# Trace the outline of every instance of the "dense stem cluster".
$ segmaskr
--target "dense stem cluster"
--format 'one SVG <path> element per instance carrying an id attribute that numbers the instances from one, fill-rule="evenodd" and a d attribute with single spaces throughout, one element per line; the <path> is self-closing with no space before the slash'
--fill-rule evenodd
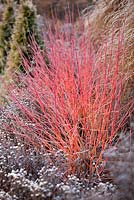
<path id="1" fill-rule="evenodd" d="M 64 153 L 67 158 L 68 165 L 71 172 L 84 171 L 92 173 L 96 172 L 100 174 L 104 167 L 103 152 L 110 146 L 114 144 L 114 140 L 117 135 L 120 128 L 122 128 L 128 116 L 131 106 L 127 109 L 122 107 L 121 100 L 123 93 L 124 84 L 127 79 L 127 74 L 123 71 L 124 57 L 123 38 L 121 33 L 119 36 L 117 48 L 114 48 L 112 43 L 113 37 L 111 40 L 111 45 L 108 50 L 106 43 L 97 51 L 91 42 L 90 37 L 90 33 L 78 35 L 73 25 L 71 32 L 61 32 L 55 29 L 54 34 L 50 31 L 49 34 L 49 42 L 47 43 L 47 54 L 50 64 L 47 66 L 43 54 L 40 50 L 34 39 L 32 39 L 32 54 L 35 61 L 31 63 L 26 57 L 22 55 L 23 59 L 23 65 L 27 73 L 26 75 L 21 75 L 22 81 L 19 87 L 13 90 L 11 94 L 12 99 L 19 109 L 19 113 L 13 113 L 12 117 L 13 119 L 12 130 L 15 134 L 20 136 L 34 145 L 39 147 L 44 146 L 49 153 L 54 153 L 59 149 Z"/>

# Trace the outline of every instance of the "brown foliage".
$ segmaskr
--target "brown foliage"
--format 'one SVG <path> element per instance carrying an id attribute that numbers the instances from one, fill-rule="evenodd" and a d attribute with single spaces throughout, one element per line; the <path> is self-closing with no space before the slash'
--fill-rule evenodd
<path id="1" fill-rule="evenodd" d="M 86 10 L 85 17 L 85 29 L 87 29 L 90 27 L 91 31 L 91 35 L 92 39 L 97 46 L 103 45 L 104 40 L 102 39 L 106 38 L 106 40 L 110 40 L 109 39 L 113 33 L 116 36 L 121 28 L 123 28 L 124 32 L 125 45 L 126 51 L 126 55 L 125 68 L 131 72 L 131 76 L 128 82 L 126 92 L 126 97 L 125 101 L 128 97 L 134 97 L 134 1 L 132 0 L 99 0 L 91 9 L 91 6 L 88 10 L 87 8 L 88 12 Z M 115 39 L 114 43 L 116 44 L 117 43 L 117 39 Z"/>
<path id="2" fill-rule="evenodd" d="M 59 19 L 61 20 L 65 20 L 64 19 L 65 10 L 69 7 L 68 6 L 71 8 L 73 7 L 75 18 L 78 16 L 78 9 L 81 10 L 88 6 L 89 2 L 89 0 L 33 0 L 33 1 L 37 6 L 37 8 L 38 12 L 43 16 L 52 18 L 51 13 L 52 15 L 51 10 L 55 10 Z"/>

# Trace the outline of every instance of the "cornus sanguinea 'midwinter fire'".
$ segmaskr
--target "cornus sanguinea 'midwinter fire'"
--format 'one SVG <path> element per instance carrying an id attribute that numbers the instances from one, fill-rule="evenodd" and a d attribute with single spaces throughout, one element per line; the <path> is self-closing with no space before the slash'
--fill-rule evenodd
<path id="1" fill-rule="evenodd" d="M 63 33 L 57 30 L 53 34 L 50 30 L 47 45 L 47 54 L 49 61 L 49 67 L 45 62 L 44 56 L 32 38 L 32 47 L 33 62 L 29 61 L 22 55 L 23 59 L 23 64 L 27 73 L 21 77 L 21 85 L 14 89 L 11 93 L 11 100 L 19 107 L 19 112 L 13 113 L 12 117 L 13 119 L 12 129 L 15 134 L 20 136 L 34 145 L 39 147 L 42 146 L 49 152 L 54 153 L 59 149 L 65 154 L 69 168 L 73 172 L 86 170 L 92 173 L 96 172 L 101 173 L 103 166 L 103 159 L 102 155 L 106 148 L 113 144 L 114 139 L 117 135 L 119 129 L 122 128 L 129 114 L 129 110 L 124 105 L 124 113 L 121 101 L 124 85 L 127 79 L 128 74 L 124 72 L 124 48 L 122 34 L 119 34 L 118 43 L 115 49 L 111 40 L 111 45 L 104 44 L 98 51 L 93 46 L 90 39 L 90 33 L 82 34 L 80 37 L 73 26 L 71 33 Z"/>

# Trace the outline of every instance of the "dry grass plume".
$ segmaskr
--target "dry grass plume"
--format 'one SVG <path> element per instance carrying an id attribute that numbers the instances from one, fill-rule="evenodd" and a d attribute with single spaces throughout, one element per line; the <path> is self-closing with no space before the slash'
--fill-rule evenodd
<path id="1" fill-rule="evenodd" d="M 125 101 L 129 97 L 130 97 L 134 98 L 134 0 L 98 0 L 95 5 L 86 9 L 84 13 L 85 23 L 85 27 L 86 31 L 90 26 L 92 41 L 98 46 L 99 44 L 99 46 L 103 44 L 103 39 L 105 38 L 108 42 L 110 38 L 111 40 L 111 36 L 114 32 L 115 38 L 114 42 L 116 45 L 116 43 L 118 39 L 117 35 L 118 35 L 120 29 L 123 27 L 124 33 L 124 40 L 126 52 L 125 67 L 125 69 L 129 72 L 130 76 L 127 86 L 126 93 L 125 97 L 126 95 Z"/>

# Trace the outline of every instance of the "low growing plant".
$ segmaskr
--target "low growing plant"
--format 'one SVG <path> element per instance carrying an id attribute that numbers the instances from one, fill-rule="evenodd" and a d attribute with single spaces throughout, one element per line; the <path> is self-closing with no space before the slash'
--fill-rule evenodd
<path id="1" fill-rule="evenodd" d="M 124 87 L 129 75 L 124 70 L 124 51 L 123 38 L 122 34 L 119 35 L 117 48 L 113 48 L 112 41 L 109 50 L 106 43 L 97 51 L 91 42 L 89 33 L 85 35 L 83 34 L 79 37 L 73 25 L 73 33 L 61 33 L 60 30 L 55 30 L 54 35 L 50 30 L 49 35 L 49 42 L 47 43 L 47 52 L 50 63 L 49 67 L 46 65 L 43 54 L 40 50 L 34 39 L 32 39 L 32 54 L 34 58 L 34 63 L 31 63 L 26 57 L 22 55 L 23 59 L 23 65 L 27 73 L 26 75 L 21 75 L 21 84 L 11 92 L 11 99 L 18 108 L 18 112 L 9 113 L 13 120 L 10 129 L 13 134 L 17 135 L 37 147 L 44 147 L 49 152 L 53 154 L 59 149 L 65 154 L 69 172 L 74 173 L 76 172 L 81 173 L 81 172 L 100 175 L 104 168 L 105 160 L 103 158 L 103 154 L 106 149 L 115 144 L 115 139 L 118 135 L 119 131 L 124 125 L 132 107 L 131 101 L 128 106 L 123 106 L 121 101 Z"/>

